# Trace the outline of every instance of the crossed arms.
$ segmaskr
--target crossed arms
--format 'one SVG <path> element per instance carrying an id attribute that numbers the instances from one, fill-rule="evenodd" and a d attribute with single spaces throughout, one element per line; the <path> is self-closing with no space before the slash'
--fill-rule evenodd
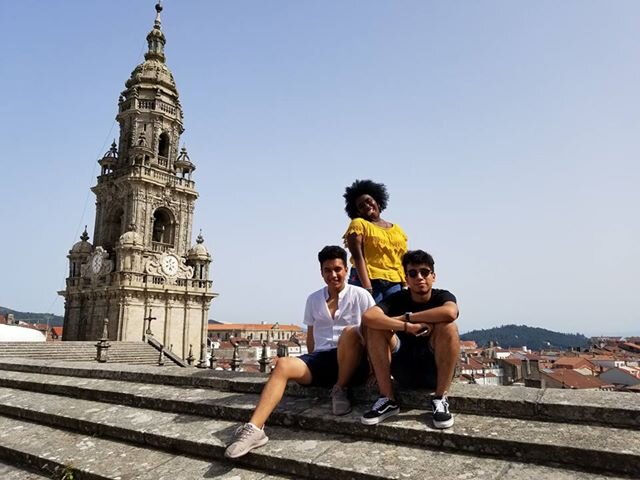
<path id="1" fill-rule="evenodd" d="M 362 321 L 365 326 L 372 329 L 382 330 L 405 331 L 414 335 L 424 328 L 425 324 L 450 323 L 456 320 L 458 316 L 458 308 L 456 302 L 448 301 L 441 306 L 415 313 L 411 313 L 409 323 L 405 322 L 404 315 L 393 317 L 387 316 L 380 307 L 374 306 L 369 309 L 363 314 Z"/>

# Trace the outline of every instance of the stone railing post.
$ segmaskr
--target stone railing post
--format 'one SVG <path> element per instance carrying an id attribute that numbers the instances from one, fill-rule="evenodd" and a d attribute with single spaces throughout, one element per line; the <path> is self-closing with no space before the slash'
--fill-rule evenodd
<path id="1" fill-rule="evenodd" d="M 261 356 L 258 362 L 260 366 L 260 372 L 265 373 L 267 372 L 267 368 L 270 362 L 270 360 L 267 354 L 267 342 L 263 340 L 262 351 Z"/>
<path id="2" fill-rule="evenodd" d="M 190 344 L 189 353 L 188 352 L 187 362 L 190 366 L 193 365 L 195 358 L 193 355 L 192 346 L 192 344 Z"/>
<path id="3" fill-rule="evenodd" d="M 201 346 L 200 359 L 197 364 L 197 368 L 203 368 L 201 369 L 207 368 L 206 348 L 206 344 L 204 342 Z"/>
<path id="4" fill-rule="evenodd" d="M 109 322 L 107 318 L 105 318 L 103 324 L 103 329 L 102 338 L 96 343 L 96 347 L 97 351 L 96 360 L 101 363 L 106 363 L 108 360 L 108 349 L 110 348 L 110 344 L 108 340 L 108 324 Z"/>
<path id="5" fill-rule="evenodd" d="M 159 353 L 158 362 L 158 366 L 163 366 L 165 362 L 164 361 L 164 346 L 162 346 Z"/>
<path id="6" fill-rule="evenodd" d="M 239 354 L 239 344 L 236 343 L 234 346 L 233 354 L 231 362 L 231 370 L 233 371 L 237 371 L 240 366 L 241 362 Z"/>
<path id="7" fill-rule="evenodd" d="M 213 341 L 211 344 L 211 351 L 209 359 L 209 368 L 212 369 L 216 369 L 217 359 L 215 355 L 215 349 Z"/>

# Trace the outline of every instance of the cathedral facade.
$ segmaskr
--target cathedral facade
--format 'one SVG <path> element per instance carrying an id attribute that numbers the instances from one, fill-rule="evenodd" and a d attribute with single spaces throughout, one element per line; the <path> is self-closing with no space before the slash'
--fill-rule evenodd
<path id="1" fill-rule="evenodd" d="M 158 3 L 154 26 L 147 36 L 148 49 L 144 61 L 133 70 L 118 101 L 119 138 L 98 162 L 101 168 L 96 184 L 92 189 L 96 197 L 95 225 L 92 245 L 86 230 L 69 252 L 69 270 L 65 290 L 60 292 L 65 299 L 63 340 L 95 340 L 101 337 L 104 319 L 108 318 L 109 339 L 119 341 L 141 340 L 150 327 L 156 339 L 184 358 L 192 347 L 196 354 L 206 342 L 209 306 L 214 296 L 210 274 L 211 257 L 200 234 L 191 246 L 194 207 L 198 196 L 192 176 L 195 168 L 185 148 L 179 149 L 180 136 L 183 132 L 183 114 L 175 81 L 165 62 L 165 37 L 162 31 L 160 13 L 162 8 Z"/>

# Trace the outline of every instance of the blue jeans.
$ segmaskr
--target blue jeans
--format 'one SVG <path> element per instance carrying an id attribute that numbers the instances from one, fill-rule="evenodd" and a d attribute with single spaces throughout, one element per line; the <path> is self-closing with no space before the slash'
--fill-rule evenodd
<path id="1" fill-rule="evenodd" d="M 402 284 L 380 279 L 371 279 L 372 291 L 372 295 L 376 303 L 392 294 L 402 290 Z M 362 283 L 361 283 L 355 268 L 351 268 L 348 283 L 354 285 L 362 287 Z"/>

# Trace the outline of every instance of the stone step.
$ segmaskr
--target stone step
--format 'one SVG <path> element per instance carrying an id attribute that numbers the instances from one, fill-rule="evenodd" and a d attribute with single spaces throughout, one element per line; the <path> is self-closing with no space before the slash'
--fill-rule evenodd
<path id="1" fill-rule="evenodd" d="M 95 342 L 71 343 L 67 342 L 35 344 L 31 343 L 23 343 L 13 344 L 6 342 L 0 345 L 0 359 L 8 358 L 23 359 L 27 358 L 52 361 L 56 360 L 74 362 L 90 362 L 95 360 L 96 354 Z M 109 352 L 109 363 L 125 363 L 147 365 L 156 365 L 158 358 L 159 352 L 152 346 L 144 342 L 113 342 Z M 165 363 L 174 364 L 169 358 L 165 357 Z"/>
<path id="2" fill-rule="evenodd" d="M 498 455 L 507 458 L 513 455 L 522 460 L 546 464 L 550 462 L 582 466 L 587 469 L 640 474 L 640 436 L 633 430 L 595 426 L 571 425 L 548 422 L 503 418 L 455 413 L 456 425 L 451 429 L 443 431 L 432 428 L 430 414 L 420 409 L 406 409 L 397 417 L 374 427 L 361 425 L 359 418 L 371 404 L 356 404 L 351 415 L 336 417 L 331 414 L 329 401 L 325 398 L 286 397 L 271 417 L 269 425 L 293 426 L 316 431 L 355 436 L 362 439 L 395 442 L 488 455 Z M 215 390 L 140 384 L 125 382 L 0 371 L 0 387 L 59 395 L 182 414 L 196 414 L 201 416 L 242 422 L 247 421 L 258 400 L 259 395 Z M 14 406 L 4 404 L 0 397 L 0 406 L 9 412 Z"/>
<path id="3" fill-rule="evenodd" d="M 49 478 L 42 475 L 33 471 L 22 468 L 17 467 L 0 461 L 0 479 L 7 480 L 43 480 Z M 0 459 L 2 455 L 2 451 L 0 449 Z"/>
<path id="4" fill-rule="evenodd" d="M 45 478 L 62 478 L 63 473 L 73 473 L 73 478 L 92 480 L 193 480 L 214 478 L 224 480 L 286 480 L 292 477 L 277 475 L 270 475 L 263 472 L 235 466 L 226 462 L 215 461 L 151 449 L 120 442 L 57 429 L 33 423 L 0 416 L 0 456 L 15 464 L 27 465 L 42 472 L 46 477 L 24 471 L 12 466 L 0 466 L 0 479 L 5 480 L 41 480 Z"/>
<path id="5" fill-rule="evenodd" d="M 590 425 L 601 425 L 640 430 L 640 404 L 636 393 L 549 389 L 544 390 L 524 387 L 499 387 L 459 384 L 453 384 L 449 399 L 453 412 L 495 416 L 499 417 L 550 421 L 563 423 L 568 422 Z M 125 381 L 141 383 L 180 386 L 189 386 L 244 393 L 260 393 L 267 377 L 263 374 L 254 374 L 190 368 L 159 368 L 155 366 L 116 364 L 78 363 L 59 361 L 44 361 L 35 359 L 0 359 L 0 370 Z M 424 408 L 426 391 L 397 390 L 404 408 Z M 328 399 L 328 390 L 302 387 L 290 383 L 286 392 L 288 396 Z M 363 387 L 354 389 L 355 400 L 368 405 L 377 398 L 377 392 Z"/>
<path id="6" fill-rule="evenodd" d="M 491 479 L 590 479 L 603 478 L 600 474 L 513 461 L 518 458 L 515 452 L 510 460 L 457 453 L 450 450 L 434 450 L 426 446 L 414 446 L 362 439 L 336 433 L 271 426 L 266 430 L 271 440 L 266 445 L 237 460 L 233 464 L 275 473 L 307 478 L 333 480 L 340 478 L 369 480 L 442 478 Z M 0 397 L 2 415 L 13 417 L 23 422 L 32 422 L 69 429 L 88 435 L 97 436 L 177 453 L 192 454 L 218 461 L 224 461 L 223 452 L 238 424 L 232 421 L 178 413 L 172 413 L 58 396 L 1 388 Z M 6 436 L 13 437 L 11 429 L 0 423 L 0 443 Z M 412 422 L 409 417 L 401 422 Z"/>
<path id="7" fill-rule="evenodd" d="M 57 345 L 70 347 L 75 346 L 89 345 L 93 345 L 96 343 L 97 339 L 96 340 L 78 341 L 65 341 L 43 342 L 26 342 L 22 341 L 14 342 L 0 342 L 0 347 L 6 346 L 23 345 L 29 346 L 32 345 Z M 131 340 L 129 341 L 124 341 L 112 342 L 121 345 L 146 345 L 147 343 L 142 340 Z"/>

